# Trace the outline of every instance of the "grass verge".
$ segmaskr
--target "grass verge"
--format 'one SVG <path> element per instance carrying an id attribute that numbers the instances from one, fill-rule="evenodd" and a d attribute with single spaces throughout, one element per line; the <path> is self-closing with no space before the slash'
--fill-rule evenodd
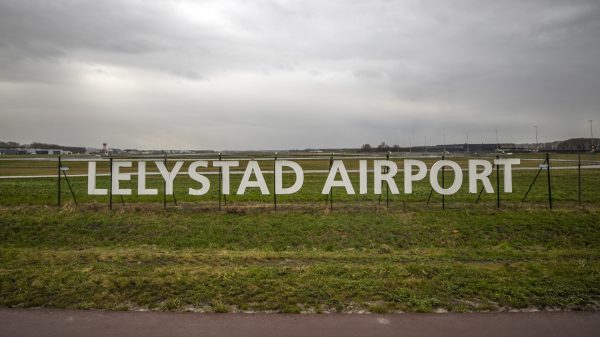
<path id="1" fill-rule="evenodd" d="M 543 309 L 599 310 L 600 295 L 600 209 L 517 209 L 500 211 L 484 208 L 465 210 L 416 209 L 373 212 L 360 209 L 328 212 L 310 210 L 274 212 L 250 209 L 240 213 L 205 211 L 139 209 L 123 211 L 53 209 L 34 206 L 0 208 L 0 305 L 10 307 L 92 308 L 118 310 L 186 310 L 220 312 L 236 311 L 317 312 L 478 311 L 532 308 Z"/>

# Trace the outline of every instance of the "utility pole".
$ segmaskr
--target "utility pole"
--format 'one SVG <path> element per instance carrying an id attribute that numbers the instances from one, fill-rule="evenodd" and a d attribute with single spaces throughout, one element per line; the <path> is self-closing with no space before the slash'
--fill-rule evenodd
<path id="1" fill-rule="evenodd" d="M 535 152 L 538 152 L 539 151 L 538 134 L 538 125 L 534 125 L 535 131 L 536 146 L 535 150 L 536 148 Z"/>
<path id="2" fill-rule="evenodd" d="M 469 151 L 469 134 L 467 130 L 466 135 L 466 152 L 468 155 Z"/>

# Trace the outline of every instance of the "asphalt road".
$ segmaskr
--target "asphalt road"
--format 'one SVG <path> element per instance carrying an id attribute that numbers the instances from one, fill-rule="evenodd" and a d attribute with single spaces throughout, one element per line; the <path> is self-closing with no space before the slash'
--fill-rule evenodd
<path id="1" fill-rule="evenodd" d="M 413 337 L 458 336 L 462 337 L 477 336 L 509 336 L 513 337 L 524 336 L 600 336 L 600 312 L 593 313 L 569 312 L 535 313 L 480 313 L 458 314 L 401 314 L 389 315 L 367 314 L 363 315 L 347 314 L 300 315 L 266 314 L 208 314 L 186 313 L 132 312 L 119 312 L 31 309 L 0 309 L 0 336 L 18 337 L 23 336 L 59 336 L 63 337 L 74 336 L 142 336 L 146 337 L 161 336 L 242 336 L 246 337 L 259 336 L 263 337 L 276 336 L 342 336 L 346 337 L 359 336 L 409 336 Z"/>

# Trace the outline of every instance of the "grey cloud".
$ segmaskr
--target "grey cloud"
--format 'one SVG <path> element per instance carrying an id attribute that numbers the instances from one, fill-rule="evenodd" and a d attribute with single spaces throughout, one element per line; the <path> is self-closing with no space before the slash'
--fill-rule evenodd
<path id="1" fill-rule="evenodd" d="M 360 79 L 372 79 L 381 77 L 382 74 L 379 71 L 371 69 L 359 69 L 354 71 L 354 76 Z"/>
<path id="2" fill-rule="evenodd" d="M 473 141 L 490 141 L 496 127 L 507 141 L 530 141 L 531 125 L 538 124 L 545 140 L 584 136 L 587 120 L 600 116 L 600 4 L 596 1 L 391 1 L 252 2 L 190 1 L 56 1 L 2 1 L 0 10 L 0 134 L 14 140 L 34 140 L 90 145 L 106 140 L 120 147 L 166 148 L 170 147 L 265 148 L 357 146 L 365 142 L 409 143 L 413 139 L 429 137 L 431 142 L 441 142 L 439 135 L 445 133 L 448 142 L 462 142 L 467 131 Z M 72 127 L 64 129 L 56 120 L 66 120 Z"/>

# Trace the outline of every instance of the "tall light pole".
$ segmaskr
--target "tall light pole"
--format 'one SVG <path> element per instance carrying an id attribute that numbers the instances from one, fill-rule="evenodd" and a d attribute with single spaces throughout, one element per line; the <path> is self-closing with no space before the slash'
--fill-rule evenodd
<path id="1" fill-rule="evenodd" d="M 466 151 L 468 155 L 469 152 L 469 134 L 467 130 L 466 135 Z"/>
<path id="2" fill-rule="evenodd" d="M 538 134 L 538 125 L 534 125 L 535 131 L 536 147 L 536 151 L 534 152 L 538 152 L 539 151 Z"/>
<path id="3" fill-rule="evenodd" d="M 593 127 L 593 120 L 588 120 L 589 124 L 590 122 L 590 128 L 591 142 L 592 150 L 594 146 Z"/>
<path id="4" fill-rule="evenodd" d="M 500 150 L 499 149 L 499 141 L 498 134 L 498 130 L 496 127 L 495 131 L 496 139 L 497 146 L 496 151 Z"/>
<path id="5" fill-rule="evenodd" d="M 443 152 L 445 156 L 446 150 L 446 141 L 445 132 L 444 130 L 443 137 Z"/>

